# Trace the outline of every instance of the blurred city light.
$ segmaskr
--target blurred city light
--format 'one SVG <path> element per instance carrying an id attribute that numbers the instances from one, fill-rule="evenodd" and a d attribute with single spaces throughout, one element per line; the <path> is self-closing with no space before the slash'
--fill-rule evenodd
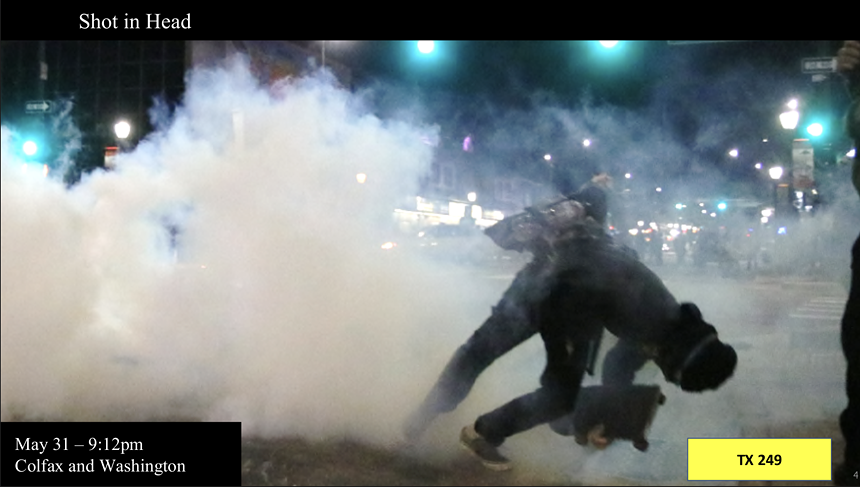
<path id="1" fill-rule="evenodd" d="M 728 154 L 732 157 L 735 158 L 737 158 L 739 153 L 738 150 L 739 149 L 731 149 Z"/>
<path id="2" fill-rule="evenodd" d="M 22 147 L 24 154 L 28 156 L 32 156 L 36 154 L 38 150 L 38 146 L 33 140 L 28 140 L 24 142 Z"/>
<path id="3" fill-rule="evenodd" d="M 588 147 L 592 144 L 591 143 L 590 139 L 584 139 L 583 142 L 583 146 Z"/>
<path id="4" fill-rule="evenodd" d="M 823 127 L 820 123 L 816 123 L 818 122 L 810 124 L 807 128 L 807 132 L 811 135 L 815 137 L 822 135 L 823 131 Z"/>
<path id="5" fill-rule="evenodd" d="M 130 133 L 131 128 L 129 123 L 125 121 L 118 121 L 114 126 L 114 131 L 116 135 L 119 139 L 124 139 L 128 137 Z"/>
<path id="6" fill-rule="evenodd" d="M 781 178 L 783 174 L 784 169 L 780 166 L 774 166 L 769 169 L 769 174 L 772 179 L 777 180 Z"/>
<path id="7" fill-rule="evenodd" d="M 795 129 L 799 120 L 799 114 L 796 110 L 792 110 L 788 112 L 784 112 L 779 115 L 780 125 L 785 129 Z"/>
<path id="8" fill-rule="evenodd" d="M 434 41 L 418 41 L 417 46 L 418 50 L 423 54 L 427 54 L 431 53 L 434 49 L 435 45 Z"/>

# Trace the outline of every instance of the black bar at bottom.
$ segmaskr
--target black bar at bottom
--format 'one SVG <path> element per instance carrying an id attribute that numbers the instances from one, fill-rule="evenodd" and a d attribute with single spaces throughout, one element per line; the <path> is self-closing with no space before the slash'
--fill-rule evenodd
<path id="1" fill-rule="evenodd" d="M 241 484 L 241 422 L 1 422 L 0 430 L 0 485 L 37 486 L 225 486 Z"/>

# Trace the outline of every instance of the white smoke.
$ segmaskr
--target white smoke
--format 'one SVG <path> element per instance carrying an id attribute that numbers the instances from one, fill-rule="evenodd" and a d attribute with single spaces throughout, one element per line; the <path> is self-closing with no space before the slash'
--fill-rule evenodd
<path id="1" fill-rule="evenodd" d="M 418 266 L 386 258 L 380 248 L 397 200 L 417 193 L 417 183 L 429 168 L 432 149 L 421 141 L 428 127 L 383 120 L 362 111 L 357 98 L 322 78 L 288 79 L 273 87 L 260 87 L 241 59 L 228 68 L 191 72 L 186 96 L 170 124 L 118 157 L 115 171 L 93 173 L 69 190 L 57 181 L 21 171 L 22 163 L 8 150 L 11 131 L 2 129 L 2 418 L 117 419 L 179 417 L 240 421 L 248 434 L 360 435 L 380 439 L 396 436 L 402 418 L 418 401 L 429 381 L 428 354 L 437 349 L 434 365 L 448 357 L 461 335 L 446 337 L 446 322 L 464 328 L 462 311 L 445 307 L 447 287 Z M 171 246 L 170 224 L 179 227 L 177 252 Z M 358 172 L 368 174 L 365 185 L 355 182 Z"/>

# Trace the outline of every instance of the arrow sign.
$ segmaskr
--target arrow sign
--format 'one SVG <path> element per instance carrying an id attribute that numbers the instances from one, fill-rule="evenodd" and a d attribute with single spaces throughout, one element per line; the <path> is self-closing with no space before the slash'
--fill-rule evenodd
<path id="1" fill-rule="evenodd" d="M 25 104 L 25 111 L 28 113 L 47 113 L 51 112 L 52 108 L 52 102 L 45 100 L 37 100 L 33 101 L 27 101 Z"/>
<path id="2" fill-rule="evenodd" d="M 802 72 L 806 74 L 835 72 L 836 60 L 834 57 L 823 57 L 821 58 L 804 58 L 802 61 Z"/>

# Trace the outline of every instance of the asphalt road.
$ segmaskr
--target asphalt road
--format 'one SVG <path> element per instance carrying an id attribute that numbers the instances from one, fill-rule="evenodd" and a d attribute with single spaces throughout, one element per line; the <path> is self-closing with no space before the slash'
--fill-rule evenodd
<path id="1" fill-rule="evenodd" d="M 679 485 L 696 483 L 687 481 L 687 437 L 832 438 L 832 457 L 837 461 L 844 447 L 837 427 L 837 416 L 844 406 L 844 362 L 839 345 L 839 320 L 848 291 L 838 283 L 802 278 L 757 277 L 747 273 L 735 278 L 722 278 L 714 268 L 697 271 L 668 265 L 655 268 L 679 300 L 697 302 L 707 320 L 717 326 L 724 340 L 734 345 L 740 358 L 736 376 L 720 390 L 699 395 L 686 394 L 665 383 L 655 366 L 645 366 L 636 381 L 660 384 L 668 398 L 648 434 L 651 446 L 645 454 L 634 449 L 630 443 L 619 442 L 602 451 L 580 446 L 542 426 L 512 438 L 502 448 L 514 461 L 514 471 L 500 473 L 486 470 L 457 447 L 457 433 L 465 420 L 506 398 L 494 397 L 495 403 L 467 400 L 452 418 L 442 420 L 429 431 L 426 445 L 404 449 L 403 445 L 373 446 L 347 441 L 307 441 L 296 438 L 246 438 L 243 444 L 242 473 L 243 485 Z M 481 396 L 481 382 L 506 379 L 508 370 L 530 369 L 538 372 L 542 361 L 540 347 L 530 343 L 515 351 L 513 358 L 499 361 L 481 377 L 473 395 Z M 486 293 L 500 295 L 513 276 L 513 269 L 484 270 L 444 269 L 439 272 L 479 273 L 487 283 Z M 708 485 L 797 485 L 793 482 L 718 481 Z M 514 377 L 510 384 L 510 398 L 520 389 L 534 387 L 529 380 Z M 612 336 L 604 340 L 603 351 L 612 343 Z M 810 484 L 830 485 L 825 481 Z"/>

